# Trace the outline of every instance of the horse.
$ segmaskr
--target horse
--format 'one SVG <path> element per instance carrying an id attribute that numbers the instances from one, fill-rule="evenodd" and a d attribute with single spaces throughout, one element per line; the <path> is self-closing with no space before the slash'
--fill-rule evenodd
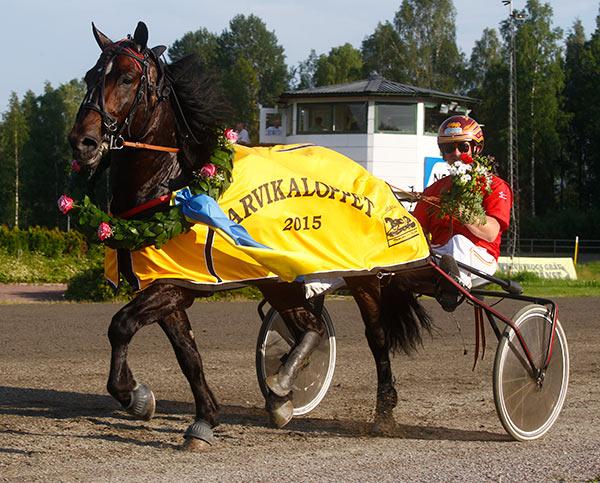
<path id="1" fill-rule="evenodd" d="M 207 163 L 216 144 L 215 131 L 223 126 L 227 112 L 224 99 L 211 75 L 196 57 L 190 56 L 169 64 L 160 59 L 166 46 L 148 47 L 148 28 L 140 21 L 133 36 L 114 42 L 92 24 L 93 35 L 101 50 L 98 60 L 85 76 L 87 91 L 69 135 L 74 158 L 94 178 L 104 167 L 109 169 L 111 198 L 110 211 L 117 215 L 144 206 L 186 185 L 194 172 Z M 195 401 L 195 421 L 185 430 L 183 448 L 199 451 L 215 442 L 213 429 L 217 424 L 218 402 L 205 380 L 201 357 L 186 312 L 196 298 L 207 295 L 186 286 L 170 282 L 153 282 L 113 316 L 108 329 L 111 353 L 107 390 L 128 412 L 141 419 L 151 419 L 155 409 L 154 395 L 147 385 L 137 382 L 127 362 L 128 347 L 137 330 L 157 322 L 169 339 L 181 369 L 188 381 Z M 372 274 L 345 277 L 345 283 L 358 306 L 365 326 L 366 338 L 377 368 L 377 393 L 373 431 L 379 434 L 392 434 L 395 426 L 393 411 L 398 399 L 390 363 L 390 354 L 396 350 L 412 351 L 422 343 L 422 335 L 431 329 L 431 320 L 413 293 L 417 280 L 431 282 L 432 273 L 421 270 L 406 275 L 390 273 L 383 277 Z M 299 344 L 293 348 L 276 376 L 269 381 L 270 393 L 265 405 L 274 423 L 281 428 L 291 419 L 293 408 L 290 393 L 297 372 L 319 341 L 324 329 L 318 304 L 306 299 L 301 283 L 266 280 L 256 284 L 267 301 L 298 334 Z M 140 219 L 165 207 L 160 204 L 134 215 Z M 127 253 L 120 250 L 119 260 L 127 259 Z M 169 150 L 152 149 L 160 146 L 177 148 Z"/>

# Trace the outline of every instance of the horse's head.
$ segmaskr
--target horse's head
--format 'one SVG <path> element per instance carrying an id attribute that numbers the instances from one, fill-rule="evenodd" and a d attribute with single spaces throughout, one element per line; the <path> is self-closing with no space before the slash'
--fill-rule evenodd
<path id="1" fill-rule="evenodd" d="M 163 91 L 166 87 L 163 66 L 158 57 L 167 49 L 163 46 L 147 49 L 148 31 L 144 22 L 139 22 L 133 36 L 114 42 L 92 25 L 94 36 L 102 52 L 95 66 L 86 73 L 87 93 L 81 105 L 69 138 L 74 157 L 83 166 L 93 171 L 111 147 L 118 147 L 123 140 L 137 140 L 145 136 L 153 112 L 163 95 Z"/>

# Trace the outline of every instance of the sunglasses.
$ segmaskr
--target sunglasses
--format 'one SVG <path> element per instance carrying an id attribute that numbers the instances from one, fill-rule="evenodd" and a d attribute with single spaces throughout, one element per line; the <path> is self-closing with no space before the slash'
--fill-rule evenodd
<path id="1" fill-rule="evenodd" d="M 467 153 L 471 150 L 471 146 L 469 142 L 458 142 L 456 143 L 451 143 L 443 144 L 439 145 L 440 151 L 444 154 L 448 154 L 453 153 L 457 148 L 460 153 Z"/>

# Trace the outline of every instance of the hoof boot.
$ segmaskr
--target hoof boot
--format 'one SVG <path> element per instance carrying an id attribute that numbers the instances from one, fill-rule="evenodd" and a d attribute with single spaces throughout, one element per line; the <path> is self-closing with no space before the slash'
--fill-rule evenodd
<path id="1" fill-rule="evenodd" d="M 184 434 L 184 438 L 187 440 L 191 440 L 194 439 L 202 441 L 210 445 L 214 444 L 215 440 L 213 431 L 210 425 L 205 421 L 201 420 L 197 420 L 187 428 Z"/>
<path id="2" fill-rule="evenodd" d="M 287 400 L 282 403 L 274 402 L 269 409 L 270 420 L 276 427 L 281 428 L 288 424 L 292 420 L 294 407 L 292 401 Z"/>
<path id="3" fill-rule="evenodd" d="M 138 384 L 131 393 L 131 401 L 129 405 L 126 409 L 126 411 L 140 419 L 148 421 L 153 417 L 156 405 L 154 394 L 146 384 Z"/>
<path id="4" fill-rule="evenodd" d="M 286 387 L 280 383 L 279 375 L 277 374 L 266 377 L 266 384 L 271 392 L 280 397 L 284 397 L 288 395 L 291 391 L 291 387 Z"/>

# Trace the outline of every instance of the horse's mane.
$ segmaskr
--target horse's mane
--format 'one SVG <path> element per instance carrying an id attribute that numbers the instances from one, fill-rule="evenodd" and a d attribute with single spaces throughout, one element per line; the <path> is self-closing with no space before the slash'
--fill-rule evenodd
<path id="1" fill-rule="evenodd" d="M 192 54 L 164 67 L 172 89 L 171 101 L 176 114 L 177 127 L 179 146 L 184 156 L 184 163 L 189 170 L 196 169 L 206 162 L 216 146 L 218 136 L 230 115 L 231 110 L 227 102 L 218 77 L 207 69 L 198 55 Z"/>

